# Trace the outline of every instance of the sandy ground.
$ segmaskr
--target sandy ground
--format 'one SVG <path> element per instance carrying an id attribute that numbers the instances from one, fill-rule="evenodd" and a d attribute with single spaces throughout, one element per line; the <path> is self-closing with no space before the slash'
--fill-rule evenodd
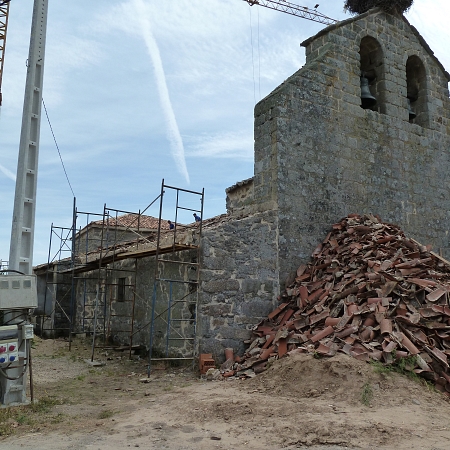
<path id="1" fill-rule="evenodd" d="M 444 450 L 449 448 L 450 428 L 448 421 L 450 405 L 446 398 L 424 384 L 394 373 L 377 373 L 372 365 L 340 355 L 330 359 L 316 359 L 311 356 L 299 355 L 278 360 L 264 373 L 250 380 L 205 381 L 200 379 L 187 369 L 155 369 L 148 383 L 142 383 L 147 367 L 144 361 L 129 361 L 127 355 L 107 350 L 96 354 L 106 364 L 95 369 L 83 361 L 89 354 L 88 344 L 78 341 L 69 354 L 66 341 L 38 340 L 33 356 L 34 392 L 39 406 L 18 408 L 0 420 L 0 449 L 69 450 L 114 450 L 130 448 L 181 450 L 208 449 L 262 449 L 273 450 L 303 448 L 320 450 L 355 449 L 409 449 Z M 365 404 L 361 402 L 365 392 Z"/>

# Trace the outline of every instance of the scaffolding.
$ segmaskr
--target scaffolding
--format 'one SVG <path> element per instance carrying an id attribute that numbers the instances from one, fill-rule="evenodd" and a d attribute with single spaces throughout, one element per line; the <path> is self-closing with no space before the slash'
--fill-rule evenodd
<path id="1" fill-rule="evenodd" d="M 141 212 L 136 213 L 117 209 L 108 208 L 105 203 L 103 213 L 98 263 L 98 273 L 95 297 L 90 297 L 90 303 L 84 295 L 82 313 L 83 329 L 90 329 L 92 333 L 92 353 L 91 357 L 93 361 L 97 337 L 102 337 L 103 346 L 109 344 L 120 344 L 126 341 L 131 357 L 131 352 L 133 347 L 134 315 L 136 295 L 136 284 L 138 265 L 138 254 L 141 241 L 146 239 L 141 232 Z M 119 253 L 125 240 L 129 246 L 130 241 L 126 238 L 130 233 L 135 236 L 133 248 L 135 255 L 124 259 L 119 257 Z M 127 226 L 123 226 L 119 218 L 121 214 L 129 215 L 132 219 Z"/>
<path id="2" fill-rule="evenodd" d="M 106 345 L 108 340 L 119 342 L 127 341 L 131 350 L 133 331 L 133 320 L 136 285 L 137 258 L 127 258 L 131 263 L 131 267 L 121 267 L 120 261 L 124 259 L 117 256 L 118 251 L 125 241 L 139 251 L 139 241 L 146 238 L 140 234 L 140 220 L 141 214 L 109 208 L 105 204 L 102 214 L 77 210 L 74 198 L 73 221 L 71 228 L 51 226 L 50 241 L 46 274 L 43 308 L 38 313 L 40 329 L 44 335 L 61 335 L 68 336 L 70 349 L 74 326 L 78 325 L 77 330 L 81 333 L 92 334 L 94 343 L 98 340 L 102 341 L 102 346 Z M 126 214 L 132 218 L 127 227 L 120 226 L 119 214 Z M 115 306 L 119 302 L 123 304 L 122 313 L 118 314 Z M 122 326 L 118 328 L 111 324 L 115 321 L 120 321 Z M 78 295 L 81 300 L 77 306 L 75 299 Z M 130 242 L 126 237 L 131 236 L 135 239 Z"/>
<path id="3" fill-rule="evenodd" d="M 130 357 L 138 333 L 149 350 L 149 372 L 152 361 L 176 359 L 193 360 L 196 354 L 196 329 L 200 259 L 199 249 L 202 227 L 202 221 L 184 225 L 180 222 L 188 212 L 203 215 L 204 192 L 196 192 L 165 185 L 163 179 L 160 194 L 142 211 L 135 213 L 104 206 L 103 213 L 78 211 L 74 198 L 72 226 L 65 228 L 52 225 L 47 264 L 36 267 L 36 274 L 45 276 L 45 289 L 40 294 L 43 299 L 36 314 L 38 328 L 45 336 L 68 336 L 70 350 L 73 334 L 80 333 L 92 336 L 92 361 L 96 348 L 118 346 L 129 349 Z M 172 193 L 174 208 L 171 214 L 173 221 L 173 231 L 163 220 L 163 202 L 168 192 Z M 154 204 L 156 208 L 159 199 L 159 218 L 143 215 Z M 185 196 L 200 198 L 199 207 Z M 140 308 L 139 321 L 135 316 L 137 300 Z M 147 224 L 151 218 L 152 226 Z"/>
<path id="4" fill-rule="evenodd" d="M 204 189 L 200 192 L 186 190 L 164 184 L 163 179 L 161 188 L 159 222 L 156 251 L 155 277 L 153 290 L 150 333 L 148 375 L 150 375 L 152 363 L 158 361 L 170 362 L 190 361 L 194 362 L 198 352 L 197 337 L 198 295 L 200 264 L 200 248 L 204 199 Z M 191 234 L 190 247 L 191 253 L 186 257 L 178 252 L 172 251 L 169 255 L 162 251 L 166 248 L 162 245 L 160 225 L 166 189 L 175 192 L 175 222 L 173 230 L 172 245 L 174 251 L 177 245 L 179 228 L 178 219 L 180 212 L 190 211 L 195 215 L 195 222 L 191 225 L 182 225 L 182 232 Z M 200 208 L 189 206 L 194 202 L 186 200 L 186 196 L 195 197 L 200 201 Z M 154 350 L 158 340 L 158 349 L 164 348 L 163 352 Z M 182 203 L 181 194 L 185 197 Z"/>
<path id="5" fill-rule="evenodd" d="M 101 214 L 78 211 L 76 205 L 76 201 L 74 197 L 73 208 L 73 217 L 71 227 L 58 227 L 52 223 L 50 233 L 48 256 L 47 263 L 44 267 L 45 273 L 45 284 L 42 303 L 36 312 L 38 330 L 42 335 L 52 337 L 65 336 L 69 338 L 69 350 L 71 346 L 76 310 L 75 300 L 76 296 L 78 275 L 86 264 L 90 248 L 97 248 L 101 243 L 97 236 L 92 235 L 90 226 L 93 218 L 101 218 Z M 38 275 L 41 270 L 40 265 L 35 270 Z M 84 288 L 84 299 L 89 292 Z M 79 224 L 83 222 L 87 224 L 82 228 Z M 85 277 L 83 283 L 87 282 Z M 83 332 L 84 327 L 82 323 Z"/>

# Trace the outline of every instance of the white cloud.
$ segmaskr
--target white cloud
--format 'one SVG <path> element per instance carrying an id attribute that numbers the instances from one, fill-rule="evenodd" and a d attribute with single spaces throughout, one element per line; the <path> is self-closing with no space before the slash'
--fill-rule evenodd
<path id="1" fill-rule="evenodd" d="M 45 65 L 45 88 L 44 95 L 47 104 L 53 107 L 60 104 L 66 100 L 67 84 L 72 77 L 83 70 L 88 66 L 99 65 L 102 61 L 105 55 L 102 51 L 98 42 L 91 38 L 82 38 L 64 30 L 60 30 L 50 39 L 47 48 L 47 55 Z"/>
<path id="2" fill-rule="evenodd" d="M 14 181 L 15 183 L 16 179 L 16 175 L 8 169 L 2 165 L 0 163 L 0 171 L 8 178 Z"/>
<path id="3" fill-rule="evenodd" d="M 168 136 L 171 146 L 172 153 L 178 170 L 185 178 L 189 184 L 189 175 L 187 169 L 184 151 L 184 147 L 170 98 L 158 45 L 151 30 L 152 29 L 148 11 L 146 9 L 143 0 L 134 0 L 134 5 L 139 25 L 141 29 L 141 34 L 145 42 L 153 64 L 155 77 L 166 122 Z"/>
<path id="4" fill-rule="evenodd" d="M 254 143 L 251 135 L 243 132 L 226 132 L 212 135 L 202 134 L 188 138 L 188 157 L 216 158 L 249 160 L 253 160 L 253 149 Z"/>
<path id="5" fill-rule="evenodd" d="M 172 155 L 179 173 L 183 176 L 187 183 L 189 183 L 189 175 L 186 164 L 184 147 L 177 121 L 170 97 L 160 51 L 152 30 L 151 12 L 146 3 L 142 0 L 130 0 L 129 2 L 123 3 L 118 7 L 113 9 L 110 14 L 104 17 L 99 29 L 105 31 L 109 28 L 121 29 L 128 33 L 144 40 L 149 55 L 151 59 L 152 64 L 160 101 L 166 125 L 167 137 L 169 141 Z M 117 16 L 121 16 L 121 20 L 117 21 Z"/>

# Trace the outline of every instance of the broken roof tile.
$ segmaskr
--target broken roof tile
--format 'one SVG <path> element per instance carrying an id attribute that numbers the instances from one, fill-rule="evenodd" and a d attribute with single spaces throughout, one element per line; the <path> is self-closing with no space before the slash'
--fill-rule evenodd
<path id="1" fill-rule="evenodd" d="M 324 240 L 316 249 L 311 264 L 302 264 L 297 270 L 295 280 L 281 296 L 283 302 L 259 325 L 253 329 L 255 334 L 251 352 L 245 353 L 250 365 L 242 364 L 240 370 L 262 363 L 257 372 L 264 370 L 268 357 L 278 358 L 300 352 L 316 352 L 330 357 L 338 350 L 362 360 L 376 359 L 392 365 L 397 359 L 415 355 L 415 367 L 410 368 L 431 381 L 441 380 L 443 391 L 450 390 L 450 373 L 447 358 L 450 353 L 450 308 L 448 296 L 450 289 L 450 262 L 431 252 L 430 248 L 405 237 L 400 228 L 369 216 L 352 215 L 335 224 Z M 354 249 L 361 250 L 357 255 L 353 254 Z M 253 356 L 253 349 L 260 351 Z"/>

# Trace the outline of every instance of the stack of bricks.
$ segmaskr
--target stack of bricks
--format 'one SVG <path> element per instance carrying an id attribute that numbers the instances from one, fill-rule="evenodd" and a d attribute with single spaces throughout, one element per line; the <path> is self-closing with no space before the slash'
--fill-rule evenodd
<path id="1" fill-rule="evenodd" d="M 212 359 L 212 354 L 201 354 L 199 360 L 199 366 L 200 374 L 206 374 L 209 369 L 211 368 L 215 368 L 215 362 L 213 358 Z"/>

